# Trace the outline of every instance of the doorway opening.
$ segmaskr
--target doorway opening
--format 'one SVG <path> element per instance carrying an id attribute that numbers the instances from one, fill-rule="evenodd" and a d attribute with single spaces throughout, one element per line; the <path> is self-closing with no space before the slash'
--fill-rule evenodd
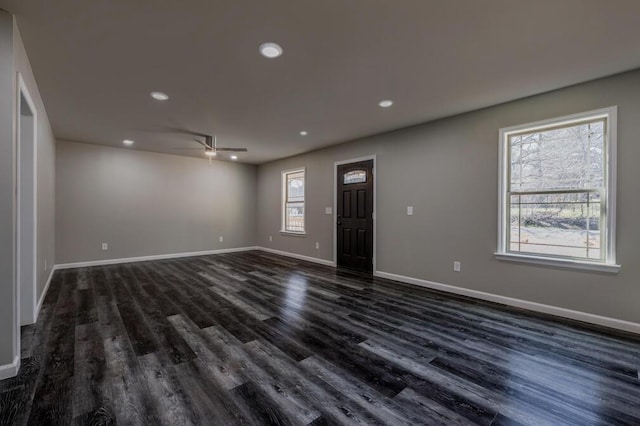
<path id="1" fill-rule="evenodd" d="M 16 132 L 17 140 L 16 147 L 17 181 L 17 224 L 16 271 L 18 319 L 21 326 L 35 323 L 37 315 L 37 281 L 36 260 L 37 256 L 36 233 L 36 208 L 37 204 L 36 193 L 36 128 L 37 120 L 35 107 L 20 74 L 18 74 L 18 83 L 16 125 Z"/>
<path id="2" fill-rule="evenodd" d="M 375 214 L 376 201 L 375 156 L 369 156 L 334 163 L 334 217 L 335 221 L 334 230 L 334 262 L 337 267 L 372 274 L 375 270 L 376 237 Z"/>

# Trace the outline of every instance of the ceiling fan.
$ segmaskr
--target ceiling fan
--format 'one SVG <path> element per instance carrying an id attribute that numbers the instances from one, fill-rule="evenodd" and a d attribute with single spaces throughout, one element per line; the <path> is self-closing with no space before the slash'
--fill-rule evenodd
<path id="1" fill-rule="evenodd" d="M 196 149 L 200 149 L 204 148 L 205 154 L 211 158 L 217 156 L 218 152 L 247 152 L 246 148 L 218 147 L 217 144 L 217 137 L 214 135 L 210 135 L 202 133 L 187 130 L 179 129 L 182 132 L 188 134 L 199 137 L 192 139 L 203 146 L 197 148 L 187 147 L 173 148 L 176 149 L 186 149 L 191 150 Z M 199 139 L 204 137 L 204 140 Z"/>

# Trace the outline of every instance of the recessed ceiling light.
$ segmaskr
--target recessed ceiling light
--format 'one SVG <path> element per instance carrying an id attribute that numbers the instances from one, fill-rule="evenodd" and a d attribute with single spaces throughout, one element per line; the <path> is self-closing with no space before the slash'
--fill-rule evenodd
<path id="1" fill-rule="evenodd" d="M 393 101 L 391 100 L 383 100 L 378 103 L 378 104 L 380 107 L 385 108 L 391 107 L 393 105 Z"/>
<path id="2" fill-rule="evenodd" d="M 231 155 L 230 158 L 230 159 L 235 161 L 236 160 L 239 158 L 235 155 Z"/>
<path id="3" fill-rule="evenodd" d="M 267 58 L 276 58 L 282 55 L 283 51 L 282 47 L 275 43 L 268 42 L 270 43 L 265 43 L 259 46 L 259 50 L 262 55 Z"/>
<path id="4" fill-rule="evenodd" d="M 304 136 L 308 135 L 308 132 L 306 131 L 302 131 L 301 130 L 300 135 Z"/>
<path id="5" fill-rule="evenodd" d="M 135 143 L 134 142 L 133 140 L 125 139 L 124 141 L 123 139 L 123 144 L 127 146 L 129 146 Z"/>
<path id="6" fill-rule="evenodd" d="M 162 92 L 156 91 L 150 93 L 151 97 L 157 100 L 161 101 L 165 101 L 169 99 L 169 96 L 166 94 Z"/>
<path id="7" fill-rule="evenodd" d="M 205 155 L 212 157 L 214 157 L 218 154 L 216 152 L 211 150 L 207 150 L 206 152 L 205 150 Z"/>

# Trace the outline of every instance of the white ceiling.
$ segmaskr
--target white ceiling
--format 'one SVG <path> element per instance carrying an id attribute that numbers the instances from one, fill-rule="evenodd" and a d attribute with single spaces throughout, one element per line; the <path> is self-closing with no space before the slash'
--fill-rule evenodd
<path id="1" fill-rule="evenodd" d="M 15 14 L 54 132 L 58 138 L 119 146 L 124 138 L 135 139 L 135 149 L 205 157 L 201 151 L 173 150 L 177 147 L 197 146 L 188 136 L 160 131 L 175 126 L 218 135 L 219 145 L 248 147 L 249 152 L 240 155 L 241 162 L 260 163 L 352 139 L 468 111 L 640 67 L 640 0 L 257 0 L 55 0 L 0 0 L 0 7 Z M 269 61 L 258 54 L 259 44 L 272 41 L 284 47 L 284 56 Z M 150 91 L 163 90 L 172 98 L 164 104 L 150 99 Z M 385 110 L 377 106 L 379 99 L 394 99 L 394 106 Z M 305 138 L 299 135 L 301 129 L 310 132 Z"/>

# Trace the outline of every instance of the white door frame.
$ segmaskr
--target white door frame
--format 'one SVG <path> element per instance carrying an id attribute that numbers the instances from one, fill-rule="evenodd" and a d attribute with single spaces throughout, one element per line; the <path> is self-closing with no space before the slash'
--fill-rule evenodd
<path id="1" fill-rule="evenodd" d="M 19 344 L 20 326 L 36 323 L 37 316 L 37 189 L 37 111 L 21 74 L 17 72 L 16 133 L 17 199 L 17 209 L 16 268 L 16 295 L 18 335 Z M 23 117 L 22 110 L 24 106 L 28 107 L 33 127 L 29 138 L 24 141 L 22 135 Z M 26 104 L 23 106 L 23 98 Z"/>
<path id="2" fill-rule="evenodd" d="M 333 258 L 334 265 L 337 267 L 337 200 L 337 170 L 339 165 L 349 164 L 364 161 L 373 160 L 373 167 L 372 171 L 373 177 L 373 260 L 372 258 L 373 266 L 372 274 L 376 274 L 377 268 L 377 217 L 376 213 L 377 209 L 377 170 L 376 155 L 366 156 L 334 162 L 333 183 Z"/>

